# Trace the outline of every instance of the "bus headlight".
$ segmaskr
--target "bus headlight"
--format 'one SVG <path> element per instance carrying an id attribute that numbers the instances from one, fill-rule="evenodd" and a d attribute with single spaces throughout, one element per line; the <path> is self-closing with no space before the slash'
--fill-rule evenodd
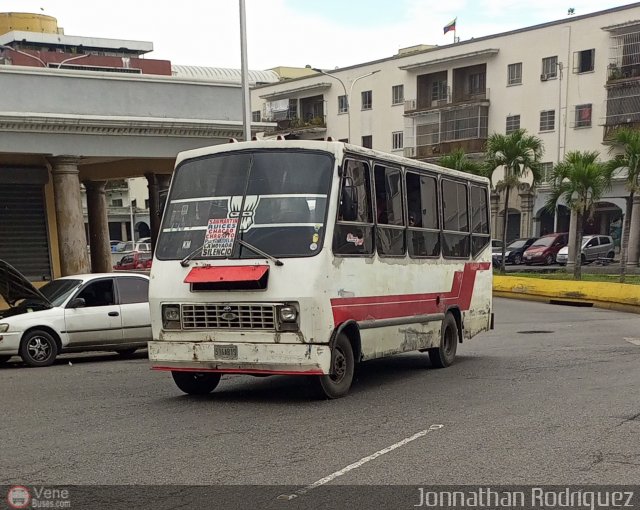
<path id="1" fill-rule="evenodd" d="M 297 319 L 297 310 L 292 306 L 284 306 L 280 308 L 279 313 L 280 320 L 283 322 L 295 322 Z"/>
<path id="2" fill-rule="evenodd" d="M 162 309 L 163 329 L 180 329 L 180 309 L 179 305 L 163 305 Z"/>
<path id="3" fill-rule="evenodd" d="M 291 304 L 284 304 L 277 307 L 277 331 L 286 332 L 291 332 L 298 331 L 299 327 L 298 323 L 299 317 L 298 307 Z"/>

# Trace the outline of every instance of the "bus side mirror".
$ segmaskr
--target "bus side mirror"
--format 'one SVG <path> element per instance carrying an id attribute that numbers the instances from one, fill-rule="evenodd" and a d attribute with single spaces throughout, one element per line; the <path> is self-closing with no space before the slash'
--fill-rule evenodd
<path id="1" fill-rule="evenodd" d="M 358 217 L 358 203 L 357 188 L 354 186 L 343 186 L 342 191 L 340 209 L 340 219 L 343 221 L 356 221 Z"/>

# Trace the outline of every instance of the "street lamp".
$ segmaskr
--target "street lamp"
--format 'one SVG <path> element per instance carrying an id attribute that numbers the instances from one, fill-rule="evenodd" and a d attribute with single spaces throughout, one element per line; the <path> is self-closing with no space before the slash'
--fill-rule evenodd
<path id="1" fill-rule="evenodd" d="M 43 67 L 47 67 L 47 64 L 42 60 L 38 57 L 31 54 L 14 48 L 10 46 L 4 45 L 0 45 L 0 48 L 7 50 L 10 50 L 20 54 L 31 58 L 36 60 L 41 63 Z"/>
<path id="2" fill-rule="evenodd" d="M 350 86 L 349 93 L 347 93 L 346 85 L 343 80 L 332 74 L 330 74 L 318 68 L 312 68 L 312 70 L 339 81 L 343 88 L 345 96 L 347 108 L 348 130 L 348 139 L 349 143 L 352 143 L 351 138 L 351 122 L 350 99 L 353 89 L 354 84 L 359 80 L 377 73 L 381 70 L 375 70 L 365 74 L 357 77 L 352 81 Z"/>

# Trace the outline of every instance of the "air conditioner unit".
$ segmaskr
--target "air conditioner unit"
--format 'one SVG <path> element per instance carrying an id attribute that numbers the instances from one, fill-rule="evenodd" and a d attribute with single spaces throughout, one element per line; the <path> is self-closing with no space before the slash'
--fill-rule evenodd
<path id="1" fill-rule="evenodd" d="M 540 80 L 543 81 L 547 81 L 549 79 L 549 75 L 545 73 L 544 73 L 540 75 Z"/>

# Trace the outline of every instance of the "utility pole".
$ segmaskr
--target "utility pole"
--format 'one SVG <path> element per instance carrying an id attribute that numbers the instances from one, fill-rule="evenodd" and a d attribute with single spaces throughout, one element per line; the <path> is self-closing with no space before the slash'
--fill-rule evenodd
<path id="1" fill-rule="evenodd" d="M 241 82 L 243 94 L 242 99 L 244 140 L 247 141 L 251 140 L 251 110 L 249 88 L 249 83 L 247 57 L 246 26 L 245 0 L 239 0 L 240 20 L 241 44 Z"/>

